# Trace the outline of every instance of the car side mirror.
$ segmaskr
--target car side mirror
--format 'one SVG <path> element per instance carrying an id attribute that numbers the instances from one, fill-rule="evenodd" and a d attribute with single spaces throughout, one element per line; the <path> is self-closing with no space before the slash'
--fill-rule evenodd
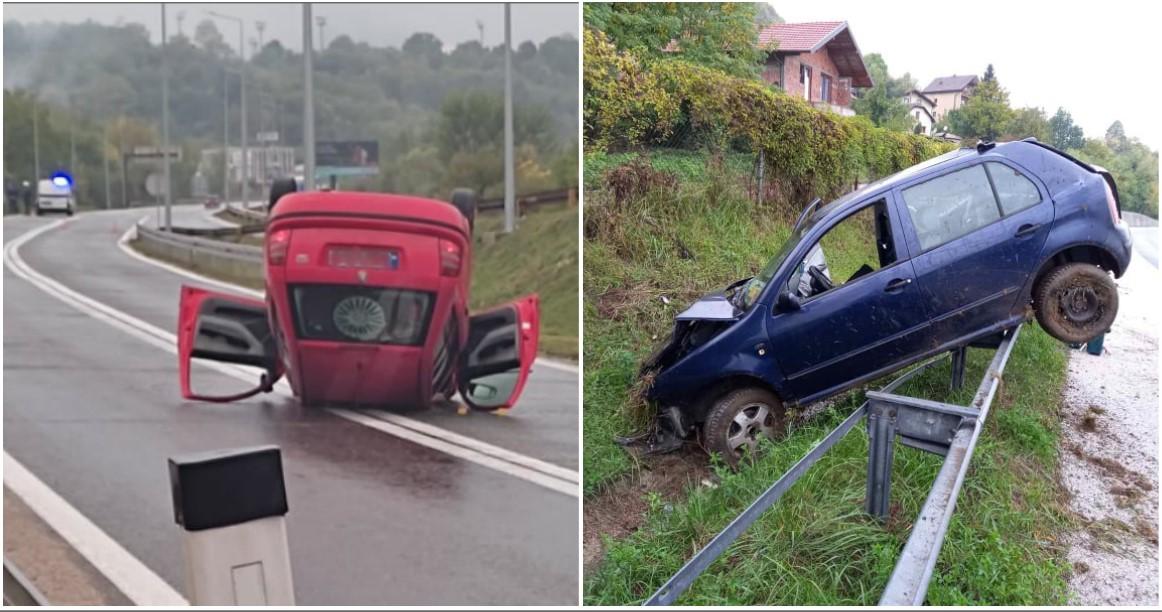
<path id="1" fill-rule="evenodd" d="M 797 311 L 801 309 L 801 302 L 798 296 L 788 290 L 780 293 L 777 299 L 777 307 L 780 311 L 785 312 Z"/>

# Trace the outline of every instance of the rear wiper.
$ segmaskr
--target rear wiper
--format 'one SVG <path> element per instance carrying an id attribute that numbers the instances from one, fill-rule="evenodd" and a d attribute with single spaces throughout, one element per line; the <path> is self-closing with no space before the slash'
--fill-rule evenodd
<path id="1" fill-rule="evenodd" d="M 792 234 L 797 232 L 802 224 L 821 203 L 821 199 L 817 197 L 811 201 L 807 207 L 803 211 L 798 218 L 792 230 Z"/>

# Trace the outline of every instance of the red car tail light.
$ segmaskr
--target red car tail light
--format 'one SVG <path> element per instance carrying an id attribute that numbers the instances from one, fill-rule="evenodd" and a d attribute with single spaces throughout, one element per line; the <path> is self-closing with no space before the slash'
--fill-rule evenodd
<path id="1" fill-rule="evenodd" d="M 267 252 L 267 256 L 269 265 L 281 266 L 285 264 L 286 259 L 289 248 L 290 234 L 290 230 L 277 230 L 269 235 L 266 242 Z"/>
<path id="2" fill-rule="evenodd" d="M 460 246 L 454 242 L 440 239 L 439 244 L 441 275 L 446 276 L 458 276 L 461 269 L 462 255 Z"/>

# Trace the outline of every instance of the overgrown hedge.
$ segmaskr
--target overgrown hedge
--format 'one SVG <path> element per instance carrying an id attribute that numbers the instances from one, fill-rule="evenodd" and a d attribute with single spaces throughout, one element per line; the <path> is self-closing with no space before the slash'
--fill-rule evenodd
<path id="1" fill-rule="evenodd" d="M 736 149 L 765 152 L 767 176 L 788 195 L 800 199 L 807 196 L 830 197 L 848 190 L 856 182 L 885 176 L 952 149 L 952 145 L 923 136 L 877 128 L 865 117 L 846 117 L 813 108 L 806 101 L 773 89 L 762 81 L 733 77 L 718 71 L 679 60 L 665 59 L 647 62 L 616 48 L 601 31 L 588 28 L 584 34 L 584 127 L 587 152 L 624 150 L 668 145 L 676 132 L 692 132 L 701 144 L 713 150 Z"/>

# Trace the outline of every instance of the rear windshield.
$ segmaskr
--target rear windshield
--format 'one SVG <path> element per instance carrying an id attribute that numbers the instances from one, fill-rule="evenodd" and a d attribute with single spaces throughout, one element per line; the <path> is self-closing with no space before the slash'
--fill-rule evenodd
<path id="1" fill-rule="evenodd" d="M 431 314 L 433 299 L 432 293 L 412 290 L 349 285 L 313 284 L 291 286 L 290 294 L 298 337 L 302 339 L 377 344 L 418 345 L 423 342 Z"/>

